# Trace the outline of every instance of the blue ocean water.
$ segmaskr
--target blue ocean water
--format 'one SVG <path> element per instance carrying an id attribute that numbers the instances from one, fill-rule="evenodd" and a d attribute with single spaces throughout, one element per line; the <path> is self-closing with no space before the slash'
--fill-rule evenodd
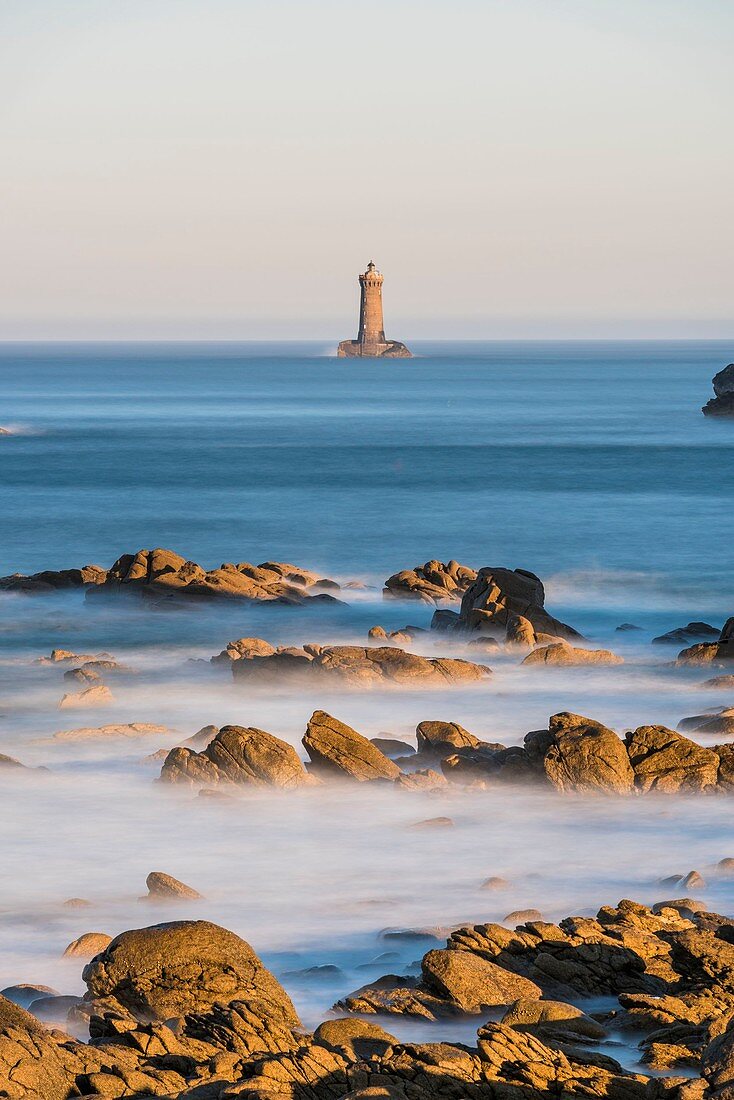
<path id="1" fill-rule="evenodd" d="M 0 985 L 38 980 L 75 995 L 83 990 L 80 960 L 60 958 L 66 943 L 93 927 L 110 934 L 172 916 L 170 909 L 139 901 L 148 871 L 161 868 L 193 885 L 206 896 L 175 915 L 207 917 L 246 937 L 285 983 L 309 1027 L 319 1022 L 336 999 L 384 970 L 382 928 L 499 920 L 512 909 L 536 906 L 553 920 L 626 897 L 660 900 L 660 877 L 697 868 L 709 883 L 702 897 L 717 911 L 734 914 L 734 880 L 715 875 L 716 861 L 732 855 L 729 799 L 690 797 L 583 801 L 529 789 L 398 793 L 374 784 L 283 791 L 250 791 L 222 801 L 157 784 L 163 752 L 208 723 L 264 728 L 298 747 L 312 710 L 322 707 L 368 736 L 413 738 L 417 721 L 455 720 L 485 740 L 515 744 L 561 709 L 589 715 L 621 731 L 647 722 L 675 726 L 683 716 L 734 703 L 726 689 L 701 689 L 708 669 L 670 669 L 676 648 L 650 645 L 653 635 L 699 617 L 720 625 L 734 611 L 733 546 L 734 422 L 704 419 L 699 409 L 711 394 L 711 377 L 733 357 L 727 343 L 511 343 L 416 344 L 414 360 L 344 362 L 316 344 L 1 346 L 0 356 L 0 451 L 0 574 L 112 562 L 119 554 L 161 544 L 210 567 L 225 561 L 284 559 L 367 587 L 340 593 L 345 603 L 292 608 L 221 600 L 160 611 L 139 600 L 87 600 L 78 589 L 40 598 L 0 593 L 0 750 L 35 770 L 0 769 L 0 897 Z M 551 611 L 625 658 L 622 666 L 531 671 L 511 652 L 492 654 L 493 678 L 475 686 L 357 691 L 291 688 L 241 689 L 227 668 L 207 660 L 234 638 L 255 635 L 277 644 L 365 642 L 369 626 L 430 625 L 432 607 L 382 601 L 381 583 L 390 573 L 435 558 L 532 569 L 544 579 Z M 61 709 L 67 667 L 38 661 L 54 646 L 85 654 L 110 651 L 128 671 L 108 678 L 113 699 L 92 709 Z M 414 652 L 477 657 L 463 641 L 433 632 L 418 636 Z M 411 830 L 409 825 L 441 813 L 453 817 L 454 830 Z M 449 1020 L 425 1031 L 425 1037 L 472 1039 Z M 326 963 L 341 968 L 329 982 L 292 971 Z M 136 740 L 114 731 L 114 725 L 153 722 Z M 410 967 L 420 951 L 408 943 L 390 968 Z M 499 896 L 480 888 L 490 874 L 509 879 Z M 68 896 L 89 898 L 91 910 L 64 907 Z M 624 619 L 642 626 L 640 632 L 616 633 Z"/>
<path id="2" fill-rule="evenodd" d="M 368 574 L 378 579 L 432 557 L 530 568 L 544 578 L 581 572 L 608 596 L 626 580 L 644 601 L 696 608 L 734 605 L 731 569 L 734 423 L 705 419 L 699 409 L 711 394 L 711 376 L 733 357 L 730 344 L 712 342 L 543 342 L 416 344 L 414 360 L 353 362 L 328 357 L 322 344 L 13 346 L 0 347 L 0 424 L 17 431 L 0 444 L 0 574 L 93 563 L 108 565 L 123 551 L 163 544 L 209 566 L 225 560 L 289 560 L 333 574 Z"/>

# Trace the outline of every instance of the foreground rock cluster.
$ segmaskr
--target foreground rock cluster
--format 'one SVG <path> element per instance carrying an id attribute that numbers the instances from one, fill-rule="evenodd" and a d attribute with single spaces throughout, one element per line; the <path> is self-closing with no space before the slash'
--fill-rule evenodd
<path id="1" fill-rule="evenodd" d="M 322 781 L 390 782 L 403 789 L 437 789 L 450 784 L 486 789 L 503 784 L 547 786 L 561 793 L 623 795 L 695 793 L 728 793 L 734 790 L 734 744 L 721 744 L 709 749 L 664 726 L 641 726 L 622 737 L 595 720 L 568 712 L 552 715 L 547 729 L 528 732 L 521 747 L 482 741 L 456 723 L 429 720 L 419 723 L 416 732 L 417 750 L 401 741 L 384 738 L 369 739 L 324 711 L 315 711 L 302 741 L 309 758 L 305 767 L 292 745 L 260 729 L 231 726 L 207 728 L 213 735 L 199 752 L 197 740 L 170 750 L 162 765 L 161 781 L 204 788 L 231 785 L 292 790 Z"/>
<path id="2" fill-rule="evenodd" d="M 268 562 L 256 566 L 246 562 L 225 563 L 215 570 L 208 570 L 170 550 L 160 548 L 121 555 L 109 570 L 95 565 L 57 571 L 45 571 L 31 575 L 15 574 L 0 578 L 0 590 L 39 594 L 70 588 L 85 588 L 88 595 L 107 596 L 121 594 L 139 595 L 156 600 L 172 597 L 222 598 L 282 602 L 296 605 L 308 599 L 333 600 L 331 593 L 340 587 L 336 582 L 288 563 Z"/>
<path id="3" fill-rule="evenodd" d="M 365 1100 L 370 1096 L 406 1100 L 538 1100 L 551 1097 L 607 1097 L 611 1100 L 694 1100 L 707 1096 L 728 1098 L 734 1062 L 734 923 L 682 898 L 649 908 L 629 900 L 600 909 L 595 917 L 570 917 L 556 924 L 534 919 L 511 930 L 499 923 L 462 927 L 422 957 L 419 978 L 389 975 L 348 995 L 336 1008 L 341 1017 L 326 1019 L 311 1034 L 304 1029 L 285 990 L 244 940 L 209 921 L 178 921 L 125 932 L 106 944 L 82 971 L 88 992 L 70 1011 L 70 1022 L 88 1025 L 90 1040 L 84 1043 L 59 1030 L 46 1030 L 31 1013 L 0 996 L 0 1094 L 11 1100 L 67 1100 L 71 1097 L 166 1097 L 178 1100 Z M 399 1016 L 438 1020 L 447 1017 L 474 1017 L 479 1026 L 475 1043 L 402 1043 L 376 1021 Z M 609 1055 L 623 1033 L 639 1047 L 642 1063 L 659 1074 L 632 1071 Z M 582 1004 L 588 996 L 614 998 L 610 1006 L 587 1015 Z"/>
<path id="4" fill-rule="evenodd" d="M 727 366 L 717 373 L 712 380 L 715 396 L 709 400 L 702 410 L 704 415 L 721 417 L 734 416 L 734 363 Z"/>

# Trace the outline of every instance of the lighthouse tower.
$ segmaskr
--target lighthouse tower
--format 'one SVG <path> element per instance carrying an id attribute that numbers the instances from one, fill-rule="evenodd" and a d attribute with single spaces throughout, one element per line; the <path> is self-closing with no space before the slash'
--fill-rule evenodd
<path id="1" fill-rule="evenodd" d="M 380 355 L 385 344 L 382 298 L 382 286 L 384 277 L 376 268 L 374 262 L 370 261 L 365 272 L 359 275 L 361 293 L 358 341 L 362 346 L 362 355 Z"/>
<path id="2" fill-rule="evenodd" d="M 360 293 L 360 306 L 359 329 L 357 339 L 341 341 L 338 348 L 338 357 L 411 357 L 410 351 L 401 342 L 385 340 L 382 299 L 383 275 L 378 271 L 373 261 L 370 261 L 365 272 L 359 275 Z"/>

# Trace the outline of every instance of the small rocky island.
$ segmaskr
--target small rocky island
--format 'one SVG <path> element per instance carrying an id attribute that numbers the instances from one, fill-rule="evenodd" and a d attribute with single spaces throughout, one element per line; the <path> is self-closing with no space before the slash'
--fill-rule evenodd
<path id="1" fill-rule="evenodd" d="M 715 397 L 710 399 L 702 409 L 703 414 L 707 416 L 734 416 L 734 363 L 731 363 L 716 374 L 712 380 Z"/>
<path id="2" fill-rule="evenodd" d="M 365 272 L 359 275 L 360 291 L 360 313 L 358 339 L 341 341 L 338 347 L 338 357 L 397 358 L 409 358 L 413 355 L 403 343 L 396 341 L 389 341 L 385 339 L 382 302 L 382 286 L 384 277 L 376 268 L 371 260 Z"/>

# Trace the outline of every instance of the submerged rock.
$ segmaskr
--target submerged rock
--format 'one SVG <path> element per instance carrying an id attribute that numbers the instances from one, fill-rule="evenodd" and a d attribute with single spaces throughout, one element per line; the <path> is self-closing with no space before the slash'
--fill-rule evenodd
<path id="1" fill-rule="evenodd" d="M 97 685 L 76 693 L 68 693 L 64 695 L 59 703 L 59 709 L 75 709 L 96 708 L 111 705 L 114 701 L 114 696 L 108 687 L 104 685 Z"/>
<path id="2" fill-rule="evenodd" d="M 652 639 L 652 644 L 685 644 L 695 638 L 718 639 L 721 630 L 704 622 L 694 621 L 683 627 L 676 628 Z"/>
<path id="3" fill-rule="evenodd" d="M 203 897 L 198 891 L 170 875 L 163 872 L 155 871 L 149 873 L 146 879 L 146 885 L 148 889 L 147 900 L 199 900 Z"/>
<path id="4" fill-rule="evenodd" d="M 479 681 L 491 677 L 491 671 L 487 666 L 449 658 L 427 658 L 408 653 L 396 646 L 367 647 L 355 646 L 324 646 L 310 644 L 298 649 L 289 648 L 276 650 L 272 655 L 237 660 L 232 663 L 234 679 L 250 682 L 273 683 L 292 682 L 305 685 L 332 682 L 357 687 L 391 684 L 406 686 L 428 684 L 443 685 L 467 681 Z"/>
<path id="5" fill-rule="evenodd" d="M 126 723 L 124 724 L 110 724 L 97 727 L 81 727 L 54 733 L 52 740 L 59 741 L 73 741 L 104 740 L 117 738 L 126 739 L 136 739 L 156 734 L 163 734 L 171 732 L 167 726 L 150 723 Z"/>
<path id="6" fill-rule="evenodd" d="M 591 650 L 579 647 L 574 647 L 564 642 L 558 642 L 535 649 L 524 658 L 522 665 L 547 665 L 571 667 L 590 665 L 618 665 L 623 663 L 623 658 L 607 650 Z"/>
<path id="7" fill-rule="evenodd" d="M 408 743 L 397 739 L 382 736 L 369 739 L 372 744 L 387 757 L 391 759 L 402 757 L 409 755 L 415 755 L 416 749 Z"/>

